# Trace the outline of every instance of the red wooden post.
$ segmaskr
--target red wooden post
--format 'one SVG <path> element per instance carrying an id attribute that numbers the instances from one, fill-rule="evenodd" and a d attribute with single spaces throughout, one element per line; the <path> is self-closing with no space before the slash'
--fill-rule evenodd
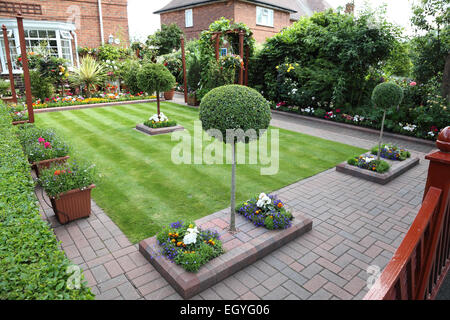
<path id="1" fill-rule="evenodd" d="M 244 57 L 244 32 L 241 30 L 239 33 L 239 44 L 240 56 L 243 61 Z M 239 84 L 242 85 L 243 85 L 244 75 L 243 73 L 244 65 L 242 61 L 240 69 Z"/>
<path id="2" fill-rule="evenodd" d="M 245 68 L 245 80 L 244 82 L 245 86 L 248 86 L 248 78 L 249 64 L 250 48 L 249 46 L 246 47 L 246 51 Z"/>
<path id="3" fill-rule="evenodd" d="M 5 45 L 5 47 L 7 62 L 9 74 L 9 78 L 11 87 L 12 99 L 13 103 L 17 103 L 17 98 L 15 88 L 15 84 L 13 74 L 13 69 L 10 52 L 9 42 L 7 33 L 7 29 L 5 25 L 2 25 L 3 36 Z"/>
<path id="4" fill-rule="evenodd" d="M 183 73 L 184 91 L 184 95 L 185 103 L 187 103 L 188 92 L 187 91 L 187 83 L 186 66 L 185 47 L 185 42 L 184 37 L 181 37 L 180 39 L 181 43 L 182 61 L 183 69 Z"/>
<path id="5" fill-rule="evenodd" d="M 17 21 L 19 36 L 20 45 L 22 61 L 22 64 L 24 79 L 26 94 L 26 102 L 28 111 L 29 121 L 30 123 L 34 123 L 34 113 L 32 103 L 31 85 L 30 80 L 30 76 L 29 72 L 27 55 L 26 48 L 25 37 L 23 23 L 23 18 L 21 12 L 17 12 Z"/>
<path id="6" fill-rule="evenodd" d="M 215 42 L 215 52 L 216 60 L 219 61 L 219 55 L 220 39 L 220 33 L 216 32 L 215 35 L 216 35 Z"/>

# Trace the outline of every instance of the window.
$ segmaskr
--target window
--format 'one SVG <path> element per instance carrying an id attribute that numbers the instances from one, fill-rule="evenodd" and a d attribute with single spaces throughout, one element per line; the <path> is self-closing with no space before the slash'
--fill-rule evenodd
<path id="1" fill-rule="evenodd" d="M 185 24 L 186 28 L 191 27 L 193 27 L 193 11 L 192 9 L 189 9 L 185 10 Z"/>
<path id="2" fill-rule="evenodd" d="M 273 27 L 274 13 L 275 12 L 271 9 L 260 7 L 256 7 L 256 24 L 266 26 Z"/>
<path id="3" fill-rule="evenodd" d="M 226 56 L 228 53 L 228 49 L 226 48 L 221 48 L 220 51 L 220 56 Z"/>
<path id="4" fill-rule="evenodd" d="M 45 45 L 51 56 L 63 58 L 69 61 L 69 64 L 73 64 L 72 45 L 72 37 L 70 32 L 66 30 L 45 29 L 31 28 L 25 28 L 25 39 L 27 50 L 36 50 L 36 48 Z M 20 54 L 20 50 L 18 34 L 18 29 L 9 29 L 13 32 L 9 38 L 10 51 L 13 67 L 13 71 L 17 72 L 21 70 L 16 63 L 17 59 Z M 0 57 L 3 73 L 7 73 L 8 69 L 6 59 L 5 48 L 2 34 L 0 30 Z"/>

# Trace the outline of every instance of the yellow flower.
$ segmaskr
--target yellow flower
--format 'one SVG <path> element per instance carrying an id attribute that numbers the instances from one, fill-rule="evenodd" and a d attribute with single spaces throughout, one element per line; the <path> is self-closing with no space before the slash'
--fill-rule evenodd
<path id="1" fill-rule="evenodd" d="M 195 227 L 191 224 L 190 223 L 189 228 L 193 228 Z"/>

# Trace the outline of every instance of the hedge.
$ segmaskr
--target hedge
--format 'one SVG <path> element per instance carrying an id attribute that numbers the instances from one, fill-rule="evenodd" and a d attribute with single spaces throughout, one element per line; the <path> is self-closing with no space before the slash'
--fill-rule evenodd
<path id="1" fill-rule="evenodd" d="M 66 285 L 74 273 L 66 273 L 68 267 L 73 265 L 59 248 L 59 244 L 53 232 L 40 215 L 34 190 L 34 184 L 30 174 L 30 168 L 16 134 L 18 129 L 11 125 L 12 120 L 6 106 L 0 103 L 0 258 L 0 300 L 11 299 L 27 300 L 42 299 L 60 300 L 64 299 L 87 300 L 95 298 L 82 277 L 80 289 L 69 289 Z"/>

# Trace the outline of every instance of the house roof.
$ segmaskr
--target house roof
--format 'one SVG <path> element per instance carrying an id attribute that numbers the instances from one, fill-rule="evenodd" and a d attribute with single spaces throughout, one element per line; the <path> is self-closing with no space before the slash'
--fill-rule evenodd
<path id="1" fill-rule="evenodd" d="M 291 14 L 291 20 L 299 20 L 301 16 L 309 16 L 311 15 L 315 12 L 320 12 L 333 7 L 326 1 L 324 0 L 293 0 L 295 1 L 291 1 L 297 12 Z"/>
<path id="2" fill-rule="evenodd" d="M 223 2 L 226 0 L 172 0 L 171 2 L 159 10 L 158 10 L 153 13 L 158 14 L 166 12 L 179 10 L 195 6 L 203 5 L 218 2 Z M 294 3 L 298 1 L 286 0 L 244 0 L 250 2 L 257 4 L 265 5 L 281 10 L 288 11 L 294 14 L 297 12 L 297 8 L 298 6 Z"/>

